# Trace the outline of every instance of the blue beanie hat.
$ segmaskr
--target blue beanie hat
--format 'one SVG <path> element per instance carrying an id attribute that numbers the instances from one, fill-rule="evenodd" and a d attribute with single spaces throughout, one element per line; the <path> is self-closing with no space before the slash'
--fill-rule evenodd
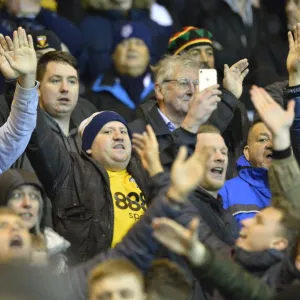
<path id="1" fill-rule="evenodd" d="M 143 40 L 147 47 L 150 53 L 151 51 L 152 41 L 152 37 L 151 33 L 149 29 L 144 23 L 135 21 L 134 21 L 123 24 L 123 25 L 116 30 L 116 32 L 114 36 L 114 45 L 113 50 L 116 50 L 115 49 L 119 43 L 120 43 L 124 40 L 132 38 L 137 38 Z"/>
<path id="2" fill-rule="evenodd" d="M 115 121 L 121 122 L 121 123 L 125 125 L 128 131 L 129 136 L 131 139 L 131 134 L 126 121 L 118 114 L 112 111 L 102 111 L 104 112 L 97 113 L 92 119 L 86 126 L 83 130 L 82 137 L 82 148 L 84 152 L 85 152 L 90 149 L 97 135 L 104 125 L 110 122 Z M 83 124 L 86 120 L 85 120 L 81 123 Z M 87 120 L 90 119 L 89 117 Z"/>

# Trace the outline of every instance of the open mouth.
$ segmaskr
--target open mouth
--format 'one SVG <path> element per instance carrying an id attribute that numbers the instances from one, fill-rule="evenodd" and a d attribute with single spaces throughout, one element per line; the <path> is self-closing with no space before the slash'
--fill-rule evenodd
<path id="1" fill-rule="evenodd" d="M 19 236 L 15 236 L 11 239 L 10 244 L 10 248 L 21 248 L 23 245 L 23 241 L 21 237 Z"/>
<path id="2" fill-rule="evenodd" d="M 113 149 L 120 149 L 125 150 L 125 146 L 122 144 L 118 144 L 114 146 Z"/>
<path id="3" fill-rule="evenodd" d="M 212 169 L 211 170 L 211 171 L 213 174 L 222 175 L 224 170 L 224 168 L 220 167 L 216 167 Z"/>
<path id="4" fill-rule="evenodd" d="M 63 97 L 61 98 L 60 98 L 57 100 L 61 103 L 67 103 L 71 101 L 67 98 Z"/>
<path id="5" fill-rule="evenodd" d="M 273 157 L 273 153 L 272 152 L 266 155 L 267 160 L 268 159 L 272 159 Z"/>
<path id="6" fill-rule="evenodd" d="M 22 212 L 24 213 L 19 213 L 19 216 L 24 220 L 30 220 L 33 216 L 34 215 L 30 212 Z"/>

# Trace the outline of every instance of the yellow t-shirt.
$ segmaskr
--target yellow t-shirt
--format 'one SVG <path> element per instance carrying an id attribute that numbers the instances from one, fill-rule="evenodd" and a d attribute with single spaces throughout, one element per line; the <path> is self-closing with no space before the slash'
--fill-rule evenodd
<path id="1" fill-rule="evenodd" d="M 137 221 L 143 216 L 146 208 L 145 197 L 132 176 L 125 170 L 116 172 L 107 171 L 109 176 L 111 192 L 113 200 L 114 210 L 114 226 L 112 246 L 113 247 L 122 240 L 128 231 L 134 224 Z"/>

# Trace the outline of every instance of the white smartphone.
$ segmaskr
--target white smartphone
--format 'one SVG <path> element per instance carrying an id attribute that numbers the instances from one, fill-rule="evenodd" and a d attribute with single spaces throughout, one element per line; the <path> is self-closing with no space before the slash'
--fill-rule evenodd
<path id="1" fill-rule="evenodd" d="M 199 91 L 201 91 L 213 85 L 217 84 L 217 73 L 216 69 L 200 69 L 199 72 Z"/>

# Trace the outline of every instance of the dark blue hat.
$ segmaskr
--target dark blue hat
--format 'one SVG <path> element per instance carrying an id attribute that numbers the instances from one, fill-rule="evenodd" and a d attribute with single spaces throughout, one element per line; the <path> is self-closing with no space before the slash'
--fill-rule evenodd
<path id="1" fill-rule="evenodd" d="M 101 111 L 103 112 L 96 113 L 94 114 L 90 117 L 82 122 L 79 127 L 79 132 L 83 133 L 82 134 L 82 148 L 84 152 L 85 152 L 90 149 L 97 135 L 104 125 L 110 122 L 115 121 L 121 122 L 121 123 L 125 125 L 128 131 L 128 133 L 131 139 L 131 134 L 126 121 L 118 114 L 112 111 Z"/>
<path id="2" fill-rule="evenodd" d="M 114 35 L 114 45 L 113 49 L 115 49 L 117 45 L 123 41 L 124 40 L 132 38 L 138 38 L 144 41 L 149 50 L 149 52 L 151 51 L 152 41 L 152 37 L 151 33 L 149 29 L 144 23 L 135 21 L 131 21 L 133 22 L 124 23 L 120 28 L 119 26 Z"/>

